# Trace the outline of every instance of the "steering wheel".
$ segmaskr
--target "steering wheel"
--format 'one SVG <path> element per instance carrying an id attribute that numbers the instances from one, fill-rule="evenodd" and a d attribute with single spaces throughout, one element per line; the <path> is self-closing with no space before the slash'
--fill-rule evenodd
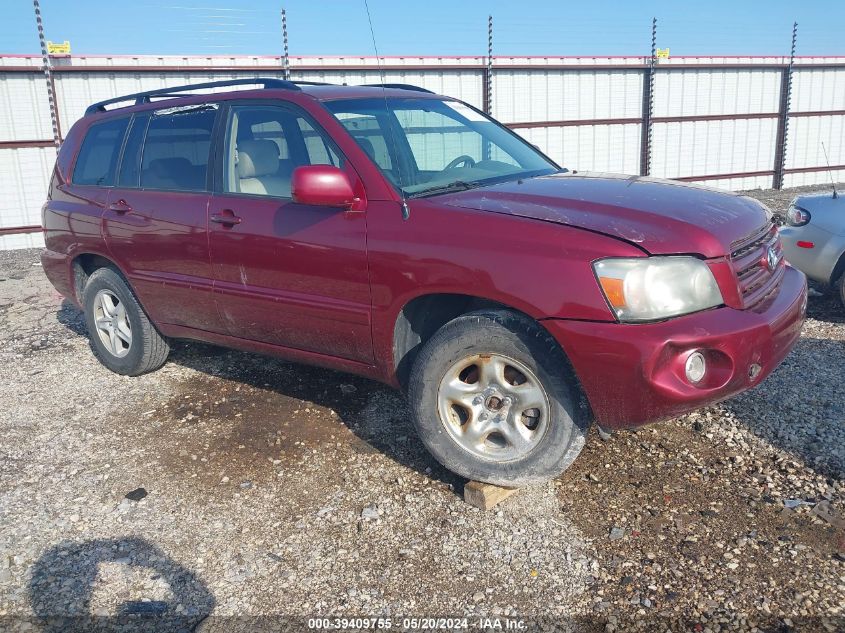
<path id="1" fill-rule="evenodd" d="M 462 164 L 467 167 L 471 167 L 475 166 L 476 162 L 471 156 L 465 155 L 461 155 L 450 161 L 445 167 L 444 167 L 442 171 L 453 169 L 457 167 Z"/>

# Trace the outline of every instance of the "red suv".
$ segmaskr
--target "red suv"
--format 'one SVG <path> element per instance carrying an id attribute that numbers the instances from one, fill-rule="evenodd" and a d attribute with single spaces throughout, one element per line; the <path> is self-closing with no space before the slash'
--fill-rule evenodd
<path id="1" fill-rule="evenodd" d="M 56 288 L 83 308 L 95 354 L 110 370 L 130 376 L 150 372 L 166 362 L 169 338 L 199 340 L 355 373 L 405 389 L 419 437 L 442 465 L 466 477 L 509 487 L 544 480 L 562 472 L 579 452 L 591 421 L 606 430 L 640 425 L 722 400 L 759 383 L 783 360 L 799 336 L 806 308 L 806 277 L 786 264 L 768 209 L 748 197 L 654 178 L 578 173 L 561 168 L 520 137 L 467 104 L 408 85 L 342 86 L 250 79 L 186 86 L 131 95 L 92 105 L 61 146 L 43 215 L 45 237 L 44 270 Z M 261 87 L 192 95 L 185 92 L 242 84 Z"/>

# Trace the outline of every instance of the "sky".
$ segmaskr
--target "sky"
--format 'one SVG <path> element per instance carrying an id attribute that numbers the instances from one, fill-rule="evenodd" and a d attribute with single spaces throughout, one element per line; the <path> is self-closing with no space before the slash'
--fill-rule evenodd
<path id="1" fill-rule="evenodd" d="M 380 55 L 485 55 L 487 50 L 487 16 L 494 16 L 494 55 L 649 55 L 652 17 L 658 18 L 658 47 L 669 47 L 672 55 L 788 55 L 793 21 L 798 21 L 798 55 L 845 55 L 845 0 L 780 0 L 636 1 L 584 0 L 580 1 L 480 0 L 368 0 Z M 46 37 L 53 41 L 70 40 L 73 54 L 129 54 L 280 55 L 282 48 L 280 8 L 287 10 L 290 55 L 374 55 L 374 50 L 364 0 L 252 0 L 245 2 L 211 0 L 41 0 Z M 3 0 L 3 19 L 0 23 L 0 53 L 37 54 L 40 50 L 31 0 Z"/>

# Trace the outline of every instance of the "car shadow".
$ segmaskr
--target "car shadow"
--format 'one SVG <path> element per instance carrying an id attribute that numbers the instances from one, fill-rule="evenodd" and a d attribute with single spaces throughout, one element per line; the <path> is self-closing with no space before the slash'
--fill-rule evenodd
<path id="1" fill-rule="evenodd" d="M 416 435 L 404 395 L 393 388 L 365 378 L 328 369 L 289 362 L 273 357 L 234 350 L 200 342 L 186 341 L 173 341 L 168 363 L 175 363 L 211 377 L 243 384 L 258 390 L 271 390 L 278 395 L 299 400 L 334 411 L 341 422 L 372 452 L 380 452 L 400 464 L 441 483 L 460 494 L 467 480 L 447 470 L 429 454 Z M 82 312 L 67 299 L 57 312 L 58 321 L 75 334 L 88 337 Z"/>
<path id="2" fill-rule="evenodd" d="M 29 586 L 30 600 L 35 617 L 35 624 L 45 632 L 104 631 L 160 632 L 177 633 L 193 631 L 214 609 L 215 599 L 207 587 L 194 573 L 171 559 L 160 549 L 143 538 L 128 537 L 89 540 L 80 542 L 66 541 L 51 547 L 34 563 Z M 128 586 L 127 576 L 141 573 L 145 593 L 136 595 Z M 105 573 L 104 565 L 112 565 Z M 150 595 L 165 599 L 150 599 Z"/>
<path id="3" fill-rule="evenodd" d="M 303 401 L 335 412 L 338 418 L 370 452 L 379 452 L 400 464 L 449 487 L 459 495 L 466 480 L 446 469 L 429 454 L 419 439 L 412 424 L 406 398 L 402 393 L 388 386 L 363 377 L 308 365 L 287 362 L 277 358 L 237 351 L 197 342 L 175 342 L 168 361 L 217 378 L 240 383 L 259 390 L 271 390 L 279 395 Z"/>
<path id="4" fill-rule="evenodd" d="M 83 312 L 78 309 L 71 301 L 65 298 L 62 302 L 56 314 L 56 317 L 59 323 L 75 334 L 86 337 L 88 334 Z"/>
<path id="5" fill-rule="evenodd" d="M 828 288 L 818 287 L 814 285 L 810 287 L 817 287 L 822 294 L 819 296 L 812 296 L 808 299 L 807 316 L 812 319 L 829 323 L 838 324 L 845 323 L 845 308 L 839 299 L 835 290 Z"/>

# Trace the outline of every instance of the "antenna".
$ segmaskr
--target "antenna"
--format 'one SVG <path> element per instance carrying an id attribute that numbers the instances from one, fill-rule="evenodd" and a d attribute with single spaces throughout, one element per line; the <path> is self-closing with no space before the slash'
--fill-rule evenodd
<path id="1" fill-rule="evenodd" d="M 408 220 L 410 216 L 410 209 L 405 194 L 402 180 L 401 163 L 398 159 L 398 151 L 394 131 L 390 125 L 389 119 L 390 113 L 386 92 L 386 82 L 377 45 L 371 16 L 367 0 L 364 0 L 372 41 L 376 56 L 377 65 L 381 81 L 382 93 L 385 106 L 385 113 L 388 118 L 386 132 L 390 136 L 391 144 L 396 161 L 397 172 L 402 200 L 401 207 L 403 220 Z"/>
<path id="2" fill-rule="evenodd" d="M 824 142 L 822 142 L 821 145 L 824 153 L 829 175 L 831 183 L 833 190 L 833 199 L 837 199 L 838 195 L 835 182 L 832 173 L 827 152 L 825 146 Z"/>

